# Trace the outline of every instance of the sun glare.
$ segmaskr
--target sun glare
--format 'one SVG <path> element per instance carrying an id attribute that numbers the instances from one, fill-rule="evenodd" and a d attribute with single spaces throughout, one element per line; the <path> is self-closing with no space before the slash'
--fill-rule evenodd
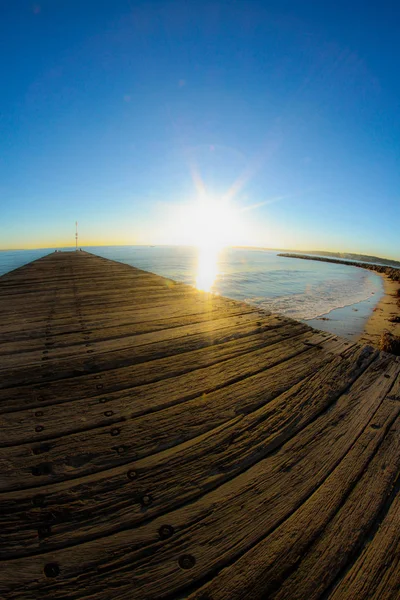
<path id="1" fill-rule="evenodd" d="M 189 228 L 192 232 L 192 239 L 194 244 L 200 248 L 214 249 L 217 250 L 234 243 L 240 232 L 240 224 L 238 216 L 227 199 L 203 195 L 189 208 L 188 221 Z"/>
<path id="2" fill-rule="evenodd" d="M 213 287 L 218 276 L 220 255 L 222 250 L 227 247 L 237 245 L 246 245 L 249 234 L 246 219 L 243 215 L 241 210 L 234 206 L 232 197 L 229 193 L 220 197 L 208 194 L 202 185 L 197 186 L 197 200 L 178 205 L 169 214 L 162 226 L 163 231 L 168 231 L 168 236 L 164 237 L 165 243 L 188 245 L 197 247 L 197 262 L 196 287 L 201 290 L 209 292 Z"/>
<path id="3" fill-rule="evenodd" d="M 192 231 L 192 242 L 198 249 L 198 260 L 196 285 L 198 289 L 205 291 L 211 291 L 218 275 L 218 262 L 220 250 L 233 243 L 239 232 L 239 220 L 234 210 L 230 205 L 228 200 L 223 198 L 217 198 L 203 194 L 199 198 L 196 203 L 191 206 L 189 212 L 188 226 Z"/>
<path id="4" fill-rule="evenodd" d="M 198 247 L 198 257 L 197 270 L 196 285 L 197 289 L 207 292 L 211 291 L 217 278 L 219 270 L 218 268 L 219 250 L 214 248 Z"/>

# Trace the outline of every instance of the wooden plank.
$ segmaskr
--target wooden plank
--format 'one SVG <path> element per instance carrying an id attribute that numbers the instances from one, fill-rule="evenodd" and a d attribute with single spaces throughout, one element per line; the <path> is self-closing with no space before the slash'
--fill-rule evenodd
<path id="1" fill-rule="evenodd" d="M 129 529 L 104 538 L 101 545 L 96 541 L 35 556 L 7 561 L 5 576 L 8 589 L 17 590 L 22 600 L 36 594 L 56 600 L 73 592 L 77 576 L 83 582 L 80 588 L 81 598 L 95 594 L 99 600 L 109 598 L 109 589 L 103 585 L 105 573 L 109 587 L 118 588 L 119 598 L 161 598 L 186 586 L 229 563 L 233 557 L 251 547 L 286 518 L 321 485 L 351 448 L 379 408 L 398 371 L 396 364 L 381 361 L 372 365 L 354 385 L 349 393 L 341 396 L 333 408 L 314 421 L 277 453 L 260 461 L 244 473 L 192 503 L 137 528 L 134 537 Z M 44 572 L 44 560 L 59 565 L 60 573 L 49 585 Z M 160 540 L 158 531 L 165 524 L 171 524 L 175 532 L 171 538 Z M 196 559 L 189 569 L 179 567 L 179 561 L 188 554 Z M 370 400 L 360 407 L 359 401 L 367 388 L 370 393 Z M 326 452 L 326 428 L 332 431 L 332 444 Z M 385 372 L 390 378 L 380 377 Z M 286 492 L 283 498 L 282 489 Z"/>
<path id="2" fill-rule="evenodd" d="M 395 598 L 399 590 L 398 477 L 400 469 L 399 418 L 400 360 L 346 341 L 245 304 L 199 292 L 188 286 L 87 253 L 56 253 L 0 278 L 0 421 L 4 435 L 0 442 L 0 561 L 0 597 L 9 600 L 77 598 L 159 600 L 191 594 L 197 600 L 342 598 Z"/>
<path id="3" fill-rule="evenodd" d="M 395 600 L 399 598 L 400 580 L 400 506 L 399 481 L 398 478 L 391 495 L 393 500 L 390 504 L 388 511 L 370 543 L 365 546 L 361 555 L 349 571 L 338 584 L 330 595 L 332 600 L 352 600 L 356 598 L 369 598 L 376 600 L 389 598 Z M 394 443 L 398 443 L 398 437 L 399 428 L 397 424 L 396 434 Z M 388 470 L 389 466 L 387 462 L 382 465 L 382 470 Z M 371 482 L 371 488 L 374 488 L 375 482 Z"/>
<path id="4" fill-rule="evenodd" d="M 362 546 L 362 550 L 352 565 L 337 582 L 330 596 L 332 600 L 351 600 L 355 598 L 370 598 L 376 600 L 383 598 L 390 598 L 395 599 L 399 597 L 400 579 L 400 467 L 392 455 L 382 464 L 382 473 L 390 472 L 395 476 L 395 483 L 389 493 L 382 511 L 366 538 L 366 542 Z M 388 402 L 400 403 L 400 378 L 398 378 L 388 397 Z M 398 446 L 400 438 L 400 425 L 398 419 L 391 427 L 390 431 L 394 447 Z M 376 504 L 375 480 L 371 480 L 369 488 L 369 495 L 373 495 L 371 500 L 372 506 Z M 352 528 L 355 530 L 356 522 Z M 377 476 L 382 476 L 381 472 Z"/>
<path id="5" fill-rule="evenodd" d="M 377 355 L 355 345 L 306 379 L 247 415 L 239 414 L 220 426 L 193 439 L 191 443 L 181 444 L 172 450 L 135 461 L 134 469 L 142 489 L 151 488 L 155 498 L 162 498 L 162 502 L 154 502 L 144 514 L 139 504 L 126 511 L 126 507 L 131 505 L 131 485 L 127 478 L 127 468 L 114 468 L 100 478 L 91 476 L 70 485 L 56 484 L 45 488 L 42 494 L 45 504 L 44 511 L 32 506 L 32 489 L 22 495 L 15 493 L 0 496 L 0 524 L 3 542 L 3 552 L 9 556 L 26 554 L 32 551 L 58 547 L 69 542 L 77 543 L 89 536 L 100 536 L 122 527 L 132 526 L 144 520 L 170 510 L 227 481 L 274 451 L 297 433 L 331 405 L 360 375 Z M 38 538 L 38 529 L 45 525 L 51 530 L 44 540 Z M 234 401 L 240 405 L 242 398 L 237 392 Z M 110 515 L 109 506 L 111 497 L 114 508 Z M 171 473 L 179 473 L 178 477 L 171 477 Z M 310 398 L 310 390 L 317 391 Z M 58 516 L 49 519 L 50 513 Z M 74 513 L 73 522 L 68 518 Z M 85 511 L 80 510 L 84 503 Z"/>
<path id="6" fill-rule="evenodd" d="M 101 313 L 93 316 L 89 319 L 81 312 L 80 316 L 78 312 L 71 317 L 52 318 L 50 330 L 47 321 L 41 320 L 28 323 L 23 319 L 16 330 L 16 323 L 11 323 L 6 327 L 0 325 L 0 339 L 2 343 L 15 340 L 26 340 L 44 337 L 47 331 L 52 340 L 62 339 L 66 335 L 80 333 L 84 329 L 102 330 L 109 327 L 138 326 L 148 323 L 153 324 L 159 321 L 166 322 L 166 328 L 169 328 L 169 321 L 179 320 L 179 317 L 188 319 L 188 323 L 192 322 L 189 317 L 196 315 L 203 315 L 206 321 L 208 316 L 216 312 L 219 318 L 233 314 L 243 314 L 252 312 L 255 308 L 238 306 L 230 303 L 223 307 L 214 300 L 209 302 L 197 300 L 192 303 L 179 301 L 168 303 L 168 314 L 160 317 L 160 312 L 164 311 L 165 303 L 151 303 L 151 308 L 148 307 L 148 303 L 141 308 L 136 305 L 132 308 L 123 310 L 119 309 L 107 315 Z"/>
<path id="7" fill-rule="evenodd" d="M 321 592 L 329 586 L 330 581 L 337 571 L 338 563 L 347 559 L 346 547 L 354 543 L 354 536 L 364 534 L 363 530 L 358 530 L 353 518 L 354 509 L 360 514 L 359 507 L 365 509 L 367 518 L 373 519 L 396 477 L 395 471 L 400 461 L 399 439 L 394 430 L 399 426 L 399 405 L 384 401 L 349 451 L 327 479 L 291 517 L 239 559 L 190 596 L 190 600 L 203 600 L 208 597 L 214 600 L 222 600 L 228 597 L 232 600 L 256 600 L 266 598 L 324 598 Z M 287 582 L 296 577 L 304 555 L 325 533 L 327 527 L 331 527 L 334 520 L 337 524 L 337 539 L 328 538 L 333 542 L 335 552 L 322 553 L 314 563 L 319 572 L 301 570 L 303 578 L 297 580 L 297 586 L 285 587 Z M 350 596 L 341 595 L 339 586 L 337 596 L 333 595 L 332 600 L 369 598 L 369 594 L 357 592 Z M 344 512 L 348 520 L 343 522 L 344 530 L 340 528 Z M 372 427 L 379 422 L 380 427 Z"/>
<path id="8" fill-rule="evenodd" d="M 89 398 L 153 382 L 199 368 L 208 366 L 241 354 L 247 351 L 255 350 L 301 334 L 308 330 L 303 324 L 286 325 L 282 322 L 277 322 L 275 327 L 270 320 L 270 326 L 262 332 L 236 338 L 230 341 L 226 341 L 183 353 L 178 362 L 174 355 L 152 360 L 145 362 L 115 369 L 110 369 L 95 375 L 83 375 L 41 384 L 15 387 L 0 390 L 0 413 L 12 412 L 18 410 L 22 410 L 26 407 L 33 408 L 42 408 L 48 405 L 83 398 Z"/>
<path id="9" fill-rule="evenodd" d="M 17 370 L 22 363 L 23 369 L 32 364 L 38 364 L 46 358 L 51 366 L 53 361 L 60 361 L 65 358 L 85 356 L 88 352 L 85 342 L 85 336 L 90 343 L 91 353 L 112 353 L 133 347 L 139 347 L 143 345 L 163 342 L 167 340 L 171 342 L 183 337 L 199 334 L 212 334 L 218 330 L 248 323 L 258 326 L 257 322 L 263 319 L 260 313 L 251 312 L 240 316 L 225 317 L 209 321 L 172 328 L 159 331 L 133 335 L 119 336 L 118 338 L 95 341 L 87 334 L 81 337 L 81 343 L 65 347 L 47 347 L 47 354 L 43 357 L 43 349 L 6 355 L 1 358 L 0 371 L 14 369 L 15 376 L 18 377 Z M 58 363 L 53 367 L 58 369 Z"/>
<path id="10" fill-rule="evenodd" d="M 315 600 L 327 591 L 336 578 L 345 568 L 366 541 L 369 532 L 375 525 L 400 472 L 400 437 L 398 433 L 400 429 L 400 395 L 396 403 L 388 401 L 373 418 L 369 427 L 374 431 L 391 425 L 383 445 L 366 469 L 352 491 L 319 537 L 303 557 L 294 574 L 288 577 L 278 592 L 272 596 L 275 600 L 298 599 L 306 599 Z M 309 577 L 310 572 L 313 576 Z"/>
<path id="11" fill-rule="evenodd" d="M 234 358 L 228 372 L 228 361 L 209 368 L 203 378 L 196 372 L 139 388 L 126 395 L 118 394 L 119 406 L 129 406 L 129 412 L 121 415 L 122 424 L 107 425 L 53 439 L 35 454 L 31 443 L 0 449 L 0 464 L 2 468 L 1 491 L 26 488 L 55 481 L 77 477 L 128 462 L 182 442 L 221 424 L 233 416 L 232 398 L 240 387 L 246 387 L 246 395 L 241 404 L 241 411 L 249 411 L 265 401 L 266 394 L 265 389 L 276 395 L 287 389 L 333 358 L 333 355 L 316 348 L 307 349 L 303 340 L 290 340 L 271 352 L 259 353 L 258 362 L 252 355 Z M 95 401 L 92 408 L 100 406 L 99 417 L 104 419 L 104 411 L 113 406 L 112 400 L 106 404 Z M 321 344 L 329 344 L 320 334 L 306 338 Z M 174 420 L 171 413 L 162 410 L 176 405 Z M 177 427 L 176 418 L 179 423 L 185 423 L 184 429 Z M 343 345 L 337 341 L 339 351 L 343 351 Z M 145 446 L 141 441 L 143 437 L 147 440 Z M 279 366 L 284 360 L 284 370 Z M 220 387 L 220 392 L 211 393 Z M 307 354 L 306 360 L 301 356 Z"/>
<path id="12" fill-rule="evenodd" d="M 158 333 L 136 336 L 135 345 L 115 351 L 99 353 L 93 356 L 89 354 L 76 358 L 66 358 L 55 361 L 41 361 L 40 364 L 20 365 L 3 371 L 0 387 L 18 386 L 52 381 L 89 373 L 94 373 L 117 368 L 168 356 L 178 355 L 182 353 L 231 340 L 264 331 L 269 327 L 268 317 L 263 318 L 258 314 L 252 313 L 248 316 L 222 319 L 217 323 L 201 323 L 196 325 L 184 327 L 166 331 L 163 335 L 163 341 L 158 337 Z M 178 344 L 170 342 L 180 339 Z"/>
<path id="13" fill-rule="evenodd" d="M 22 430 L 24 422 L 30 422 L 35 415 L 31 410 L 36 407 L 42 409 L 50 405 L 55 407 L 41 412 L 42 422 L 48 436 L 48 420 L 52 415 L 59 420 L 60 410 L 55 405 L 68 402 L 73 413 L 74 420 L 81 407 L 87 410 L 90 405 L 106 402 L 117 400 L 119 395 L 114 393 L 123 390 L 125 394 L 133 388 L 193 372 L 230 360 L 236 357 L 257 351 L 290 339 L 307 334 L 306 327 L 299 325 L 299 327 L 284 327 L 268 330 L 261 333 L 242 337 L 231 341 L 189 352 L 183 354 L 179 362 L 172 356 L 105 372 L 100 376 L 86 376 L 53 382 L 37 389 L 37 395 L 41 400 L 36 399 L 34 391 L 29 386 L 3 391 L 3 398 L 1 398 L 0 411 L 4 416 L 0 418 L 0 423 Z M 16 410 L 17 406 L 23 402 L 29 409 Z M 0 445 L 6 445 L 6 438 L 2 439 Z M 97 397 L 91 404 L 87 399 Z M 252 369 L 258 368 L 253 364 Z M 103 397 L 107 394 L 106 401 Z M 205 372 L 199 371 L 199 375 Z"/>
<path id="14" fill-rule="evenodd" d="M 222 310 L 220 306 L 212 306 L 205 309 L 203 304 L 191 307 L 188 303 L 179 303 L 175 309 L 171 305 L 168 318 L 159 318 L 159 308 L 137 311 L 131 319 L 127 319 L 124 311 L 125 318 L 114 320 L 111 324 L 103 319 L 99 322 L 90 321 L 90 335 L 88 328 L 84 329 L 85 334 L 90 336 L 91 341 L 98 340 L 103 340 L 150 332 L 207 321 L 211 321 L 220 318 Z M 46 340 L 44 340 L 47 324 L 42 322 L 40 329 L 12 332 L 7 339 L 5 335 L 1 338 L 0 355 L 42 348 Z M 79 319 L 75 318 L 69 319 L 67 324 L 56 326 L 53 321 L 51 328 L 51 347 L 57 348 L 82 343 L 82 328 Z M 231 309 L 225 308 L 223 312 L 224 317 L 246 314 L 244 309 L 236 307 Z M 250 306 L 247 312 L 252 312 L 253 310 Z M 171 316 L 175 313 L 176 317 Z"/>

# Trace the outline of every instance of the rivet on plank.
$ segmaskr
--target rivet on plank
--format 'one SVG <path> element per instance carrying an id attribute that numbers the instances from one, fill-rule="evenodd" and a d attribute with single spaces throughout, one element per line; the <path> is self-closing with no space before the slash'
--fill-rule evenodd
<path id="1" fill-rule="evenodd" d="M 129 470 L 127 474 L 128 479 L 133 480 L 134 480 L 138 477 L 138 473 L 134 470 Z"/>
<path id="2" fill-rule="evenodd" d="M 96 387 L 96 389 L 102 389 L 103 388 L 103 384 L 97 384 Z"/>
<path id="3" fill-rule="evenodd" d="M 164 525 L 159 528 L 158 532 L 161 539 L 167 539 L 173 535 L 174 533 L 174 529 L 172 526 L 168 525 Z"/>
<path id="4" fill-rule="evenodd" d="M 107 417 L 109 417 L 113 415 L 114 414 L 112 410 L 108 410 L 104 412 L 104 415 Z"/>
<path id="5" fill-rule="evenodd" d="M 193 568 L 196 563 L 195 559 L 192 555 L 188 554 L 187 555 L 183 555 L 179 558 L 178 562 L 179 566 L 183 569 L 189 569 Z"/>
<path id="6" fill-rule="evenodd" d="M 35 427 L 35 431 L 38 432 L 40 432 L 44 430 L 44 426 L 40 425 L 39 425 Z"/>
<path id="7" fill-rule="evenodd" d="M 35 417 L 39 417 L 43 416 L 43 411 L 39 411 L 35 412 Z"/>
<path id="8" fill-rule="evenodd" d="M 44 573 L 46 577 L 51 578 L 58 576 L 60 572 L 60 569 L 58 563 L 53 562 L 55 563 L 49 563 L 45 565 L 44 569 Z"/>
<path id="9" fill-rule="evenodd" d="M 141 497 L 140 502 L 142 506 L 146 507 L 151 505 L 153 500 L 152 501 L 152 497 L 148 494 L 146 494 Z"/>
<path id="10" fill-rule="evenodd" d="M 112 436 L 116 436 L 120 434 L 120 428 L 116 428 L 112 429 L 110 433 L 111 433 Z"/>
<path id="11" fill-rule="evenodd" d="M 120 455 L 124 454 L 127 448 L 125 447 L 127 446 L 119 446 L 115 449 L 116 451 L 119 455 Z"/>

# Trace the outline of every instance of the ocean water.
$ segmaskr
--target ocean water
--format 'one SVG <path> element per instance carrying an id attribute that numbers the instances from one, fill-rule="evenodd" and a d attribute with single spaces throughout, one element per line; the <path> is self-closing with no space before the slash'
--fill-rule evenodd
<path id="1" fill-rule="evenodd" d="M 383 295 L 383 285 L 381 276 L 369 271 L 351 266 L 281 257 L 272 251 L 231 248 L 216 252 L 202 253 L 195 247 L 137 246 L 81 247 L 86 251 L 131 265 L 222 295 L 248 302 L 261 308 L 307 322 L 315 327 L 354 339 L 362 332 L 365 323 L 376 304 Z M 49 253 L 49 249 L 39 250 L 0 251 L 0 275 Z"/>

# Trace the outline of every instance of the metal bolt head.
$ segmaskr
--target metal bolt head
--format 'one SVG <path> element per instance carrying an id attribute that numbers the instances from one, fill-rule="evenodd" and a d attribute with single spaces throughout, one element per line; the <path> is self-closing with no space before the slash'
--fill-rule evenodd
<path id="1" fill-rule="evenodd" d="M 152 502 L 152 497 L 148 494 L 146 494 L 142 496 L 140 501 L 143 507 L 144 506 L 150 506 Z"/>
<path id="2" fill-rule="evenodd" d="M 196 562 L 195 558 L 191 555 L 187 554 L 188 555 L 182 555 L 179 559 L 178 563 L 181 568 L 184 569 L 189 569 L 193 568 L 196 563 Z"/>
<path id="3" fill-rule="evenodd" d="M 110 433 L 111 433 L 112 436 L 116 436 L 120 434 L 120 430 L 119 428 L 115 428 L 113 429 L 112 429 Z"/>
<path id="4" fill-rule="evenodd" d="M 133 480 L 135 480 L 138 476 L 137 472 L 134 470 L 129 470 L 127 474 L 128 479 Z"/>
<path id="5" fill-rule="evenodd" d="M 174 529 L 172 526 L 168 525 L 164 525 L 159 528 L 158 532 L 161 539 L 167 539 L 173 535 L 174 533 Z"/>
<path id="6" fill-rule="evenodd" d="M 44 427 L 41 425 L 39 425 L 35 427 L 35 431 L 38 432 L 40 432 L 44 430 Z"/>

